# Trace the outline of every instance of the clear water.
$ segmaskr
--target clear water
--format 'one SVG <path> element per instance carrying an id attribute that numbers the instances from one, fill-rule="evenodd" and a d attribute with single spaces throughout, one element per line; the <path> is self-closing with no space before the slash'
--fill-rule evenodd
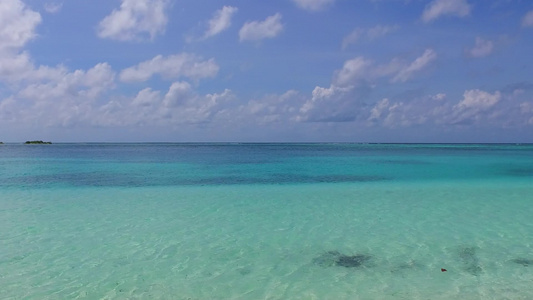
<path id="1" fill-rule="evenodd" d="M 0 298 L 5 299 L 532 299 L 533 293 L 533 145 L 416 145 L 296 144 L 84 144 L 16 145 L 0 145 Z"/>

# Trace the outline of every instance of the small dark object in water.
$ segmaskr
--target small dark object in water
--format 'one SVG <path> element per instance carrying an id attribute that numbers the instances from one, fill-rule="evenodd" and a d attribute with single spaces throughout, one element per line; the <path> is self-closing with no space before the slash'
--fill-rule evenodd
<path id="1" fill-rule="evenodd" d="M 510 260 L 515 263 L 519 264 L 526 267 L 532 265 L 533 265 L 533 259 L 519 258 L 514 259 Z"/>
<path id="2" fill-rule="evenodd" d="M 335 263 L 337 266 L 342 266 L 348 268 L 359 267 L 362 265 L 371 258 L 370 256 L 366 255 L 354 255 L 352 256 L 342 255 L 337 258 L 337 259 Z"/>
<path id="3" fill-rule="evenodd" d="M 448 269 L 441 268 L 441 272 L 446 272 L 447 270 Z"/>

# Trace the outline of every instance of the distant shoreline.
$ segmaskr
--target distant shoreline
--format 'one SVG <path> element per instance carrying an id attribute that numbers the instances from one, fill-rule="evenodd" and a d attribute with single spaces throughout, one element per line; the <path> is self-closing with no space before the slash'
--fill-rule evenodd
<path id="1" fill-rule="evenodd" d="M 52 144 L 52 143 L 48 141 L 49 142 L 45 142 L 41 140 L 37 140 L 35 141 L 27 141 L 23 144 Z"/>

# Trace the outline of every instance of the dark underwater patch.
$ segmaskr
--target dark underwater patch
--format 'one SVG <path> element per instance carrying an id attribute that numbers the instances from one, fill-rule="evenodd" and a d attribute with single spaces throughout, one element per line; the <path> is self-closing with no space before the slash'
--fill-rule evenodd
<path id="1" fill-rule="evenodd" d="M 288 174 L 272 174 L 261 176 L 234 175 L 205 177 L 206 176 L 190 177 L 181 174 L 174 176 L 171 174 L 165 174 L 159 177 L 157 174 L 143 173 L 121 173 L 99 172 L 79 172 L 73 173 L 47 174 L 43 175 L 14 177 L 6 178 L 0 182 L 0 186 L 20 186 L 45 187 L 52 185 L 86 186 L 107 187 L 172 186 L 209 185 L 236 185 L 259 184 L 301 184 L 324 183 L 374 182 L 379 181 L 389 180 L 389 178 L 379 176 L 353 175 L 316 175 Z"/>
<path id="2" fill-rule="evenodd" d="M 476 252 L 477 251 L 476 247 L 463 247 L 458 250 L 458 255 L 463 265 L 463 270 L 475 276 L 481 275 L 480 274 L 484 271 L 481 267 L 479 262 L 479 258 L 477 257 Z"/>
<path id="3" fill-rule="evenodd" d="M 516 177 L 533 177 L 533 167 L 518 167 L 514 168 L 510 168 L 504 171 L 505 175 Z"/>
<path id="4" fill-rule="evenodd" d="M 429 163 L 424 161 L 411 159 L 385 159 L 381 160 L 376 160 L 375 162 L 377 163 L 391 165 L 427 165 L 431 163 Z"/>
<path id="5" fill-rule="evenodd" d="M 371 259 L 371 256 L 358 254 L 359 255 L 351 255 L 353 256 L 345 255 L 340 255 L 336 261 L 336 265 L 339 266 L 350 268 L 358 267 L 362 266 L 366 262 Z"/>
<path id="6" fill-rule="evenodd" d="M 295 184 L 302 183 L 300 184 L 313 183 L 332 183 L 365 182 L 372 182 L 389 180 L 389 178 L 378 176 L 350 175 L 318 175 L 318 176 L 294 174 L 276 174 L 271 176 L 259 177 L 230 176 L 193 179 L 187 180 L 182 183 L 197 185 L 223 185 L 246 184 Z"/>
<path id="7" fill-rule="evenodd" d="M 348 268 L 357 268 L 367 266 L 367 262 L 373 257 L 365 254 L 347 255 L 343 254 L 337 251 L 328 251 L 317 257 L 313 259 L 313 263 L 320 266 L 325 267 L 338 266 Z"/>
<path id="8" fill-rule="evenodd" d="M 519 264 L 525 267 L 532 266 L 533 266 L 533 259 L 523 258 L 516 258 L 511 260 L 511 262 L 518 264 Z"/>
<path id="9" fill-rule="evenodd" d="M 399 264 L 392 268 L 390 272 L 393 273 L 397 273 L 405 271 L 412 270 L 420 269 L 424 268 L 424 266 L 414 260 L 410 260 L 406 262 Z"/>
<path id="10" fill-rule="evenodd" d="M 5 180 L 3 185 L 17 185 L 37 187 L 46 187 L 52 185 L 88 186 L 104 187 L 123 186 L 142 186 L 149 185 L 146 178 L 139 176 L 123 174 L 115 174 L 100 172 L 89 172 L 85 173 L 65 173 L 50 175 L 24 176 L 18 177 L 12 177 Z"/>

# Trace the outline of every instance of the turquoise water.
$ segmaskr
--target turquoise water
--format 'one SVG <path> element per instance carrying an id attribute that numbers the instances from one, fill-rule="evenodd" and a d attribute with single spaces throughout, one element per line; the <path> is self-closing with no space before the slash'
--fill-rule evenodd
<path id="1" fill-rule="evenodd" d="M 5 299 L 532 299 L 533 293 L 533 145 L 233 144 L 81 144 L 19 145 L 0 145 L 0 298 Z"/>

